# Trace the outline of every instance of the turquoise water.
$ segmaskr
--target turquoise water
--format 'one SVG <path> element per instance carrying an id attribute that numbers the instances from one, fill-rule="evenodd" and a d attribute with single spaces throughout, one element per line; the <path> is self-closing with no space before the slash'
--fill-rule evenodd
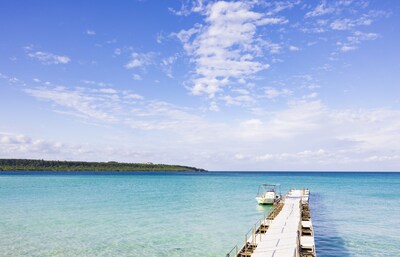
<path id="1" fill-rule="evenodd" d="M 318 256 L 400 256 L 400 173 L 213 173 L 206 174 L 182 173 L 78 174 L 36 174 L 30 173 L 0 174 L 0 256 L 224 256 L 234 244 L 244 240 L 244 235 L 254 222 L 271 209 L 258 206 L 254 198 L 260 183 L 281 183 L 282 193 L 293 187 L 308 187 L 311 191 L 310 201 Z"/>

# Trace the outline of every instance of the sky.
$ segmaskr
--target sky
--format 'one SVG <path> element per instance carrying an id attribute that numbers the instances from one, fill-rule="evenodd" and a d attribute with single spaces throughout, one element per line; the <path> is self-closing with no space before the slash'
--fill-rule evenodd
<path id="1" fill-rule="evenodd" d="M 136 1 L 37 1 L 3 0 L 0 6 L 0 158 L 25 158 L 59 160 L 147 162 L 188 165 L 214 170 L 257 171 L 400 171 L 400 2 L 372 0 L 307 1 L 303 0 L 281 1 L 201 1 L 197 0 L 167 1 L 146 0 Z"/>

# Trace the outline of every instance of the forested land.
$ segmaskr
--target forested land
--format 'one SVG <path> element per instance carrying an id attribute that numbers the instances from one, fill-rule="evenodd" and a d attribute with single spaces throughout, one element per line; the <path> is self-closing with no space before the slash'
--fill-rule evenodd
<path id="1" fill-rule="evenodd" d="M 206 170 L 193 167 L 177 165 L 155 164 L 151 163 L 123 163 L 111 161 L 109 162 L 94 162 L 72 161 L 52 161 L 44 160 L 22 159 L 0 159 L 0 171 L 195 171 L 204 172 Z"/>

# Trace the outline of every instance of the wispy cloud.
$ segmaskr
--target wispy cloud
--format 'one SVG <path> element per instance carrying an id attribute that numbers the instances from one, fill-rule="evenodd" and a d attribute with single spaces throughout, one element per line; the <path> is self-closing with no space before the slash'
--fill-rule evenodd
<path id="1" fill-rule="evenodd" d="M 290 51 L 300 51 L 301 49 L 300 48 L 296 46 L 290 45 L 289 48 Z"/>
<path id="2" fill-rule="evenodd" d="M 306 13 L 305 16 L 307 18 L 320 16 L 328 14 L 334 12 L 335 10 L 336 9 L 331 6 L 328 6 L 325 0 L 324 0 L 312 10 Z"/>
<path id="3" fill-rule="evenodd" d="M 279 90 L 279 89 L 271 87 L 267 87 L 265 91 L 265 94 L 268 99 L 273 99 L 279 97 L 284 97 L 291 96 L 293 93 L 294 92 L 290 90 L 285 88 Z"/>
<path id="4" fill-rule="evenodd" d="M 90 29 L 86 30 L 86 34 L 90 36 L 92 36 L 96 35 L 96 32 L 93 30 L 88 30 Z"/>
<path id="5" fill-rule="evenodd" d="M 172 71 L 172 67 L 173 65 L 176 61 L 178 57 L 176 56 L 178 55 L 174 55 L 162 59 L 160 64 L 161 68 L 168 77 L 172 78 L 174 77 Z"/>
<path id="6" fill-rule="evenodd" d="M 49 82 L 43 82 L 39 80 L 39 86 L 29 86 L 22 88 L 23 92 L 36 98 L 39 100 L 49 102 L 53 105 L 52 109 L 58 113 L 72 115 L 80 119 L 94 123 L 112 124 L 125 126 L 136 129 L 151 130 L 165 130 L 178 131 L 188 129 L 201 128 L 200 122 L 201 118 L 195 115 L 191 114 L 176 106 L 162 101 L 152 100 L 146 100 L 143 96 L 131 91 L 125 90 L 121 90 L 111 87 L 97 87 L 97 83 L 91 83 L 85 84 L 96 86 L 95 88 L 91 87 L 75 87 L 71 88 L 55 85 Z"/>
<path id="7" fill-rule="evenodd" d="M 151 53 L 141 53 L 133 52 L 132 54 L 131 52 L 130 60 L 125 66 L 125 68 L 130 69 L 135 68 L 144 67 L 151 64 L 152 62 L 152 58 L 153 54 Z"/>
<path id="8" fill-rule="evenodd" d="M 342 30 L 340 31 L 359 29 L 360 26 L 369 26 L 379 18 L 390 14 L 386 11 L 378 10 L 365 10 L 365 3 L 369 3 L 366 1 L 337 1 L 331 2 L 323 1 L 310 11 L 306 13 L 305 18 L 304 26 L 299 26 L 301 31 L 308 33 L 324 33 L 333 30 Z"/>
<path id="9" fill-rule="evenodd" d="M 85 117 L 92 118 L 96 120 L 111 122 L 115 121 L 117 119 L 111 115 L 103 110 L 102 111 L 100 105 L 96 104 L 101 98 L 85 94 L 85 89 L 73 89 L 73 90 L 57 86 L 59 87 L 39 87 L 24 89 L 24 92 L 38 99 L 54 103 L 58 106 L 67 108 L 76 111 L 80 116 Z M 111 92 L 105 92 L 99 91 L 106 94 Z M 104 98 L 104 94 L 102 97 Z"/>
<path id="10" fill-rule="evenodd" d="M 251 96 L 247 94 L 243 94 L 235 96 L 227 95 L 221 97 L 221 98 L 225 103 L 227 105 L 233 105 L 242 106 L 256 102 L 255 101 L 255 99 Z"/>
<path id="11" fill-rule="evenodd" d="M 359 44 L 363 41 L 369 41 L 376 40 L 379 36 L 378 34 L 374 33 L 366 33 L 358 31 L 355 31 L 352 35 L 347 37 L 347 41 L 343 42 L 337 42 L 338 47 L 339 45 L 339 50 L 342 52 L 346 52 L 351 51 L 357 49 Z"/>
<path id="12" fill-rule="evenodd" d="M 32 58 L 30 59 L 35 59 L 42 63 L 43 64 L 49 65 L 50 64 L 66 64 L 70 62 L 71 60 L 68 56 L 52 54 L 52 53 L 40 51 L 32 51 L 34 50 L 30 47 L 26 47 L 25 49 L 27 53 L 28 57 Z"/>
<path id="13" fill-rule="evenodd" d="M 352 19 L 346 18 L 342 19 L 338 19 L 334 21 L 330 24 L 330 27 L 334 30 L 349 30 L 361 25 L 363 26 L 367 26 L 372 24 L 373 20 L 370 18 L 365 16 L 357 19 Z"/>
<path id="14" fill-rule="evenodd" d="M 58 86 L 38 80 L 35 85 L 20 87 L 24 92 L 40 100 L 50 102 L 49 107 L 61 115 L 72 114 L 76 119 L 94 123 L 107 124 L 120 129 L 122 127 L 147 133 L 129 133 L 132 141 L 142 140 L 152 146 L 140 153 L 124 147 L 100 150 L 93 146 L 89 148 L 70 146 L 63 143 L 32 139 L 28 136 L 0 134 L 0 151 L 3 156 L 13 156 L 30 157 L 28 152 L 44 156 L 72 156 L 64 149 L 80 149 L 79 151 L 95 152 L 95 155 L 85 154 L 86 158 L 108 156 L 113 159 L 127 158 L 127 151 L 138 158 L 157 159 L 158 161 L 173 160 L 203 167 L 206 162 L 207 168 L 256 169 L 265 165 L 272 169 L 327 169 L 334 164 L 338 167 L 356 167 L 366 169 L 373 169 L 379 165 L 383 169 L 394 169 L 399 158 L 395 153 L 400 151 L 398 143 L 400 139 L 400 111 L 391 109 L 365 109 L 353 110 L 329 108 L 320 101 L 308 97 L 303 100 L 291 101 L 287 107 L 260 115 L 217 122 L 206 118 L 191 109 L 152 99 L 147 100 L 135 93 L 108 87 L 68 88 Z M 239 88 L 232 91 L 235 95 L 225 99 L 234 105 L 236 101 L 247 101 L 252 93 L 246 88 Z M 276 89 L 279 93 L 270 93 L 275 97 L 285 91 Z M 8 76 L 1 74 L 2 79 L 8 80 Z M 311 77 L 304 76 L 305 80 L 312 81 Z M 155 135 L 157 140 L 153 143 Z"/>
<path id="15" fill-rule="evenodd" d="M 81 80 L 81 83 L 88 85 L 95 85 L 100 87 L 104 87 L 108 86 L 109 87 L 113 85 L 110 83 L 101 82 L 90 80 Z M 39 81 L 41 80 L 37 81 L 37 82 L 41 82 Z"/>
<path id="16" fill-rule="evenodd" d="M 142 77 L 138 74 L 133 74 L 132 76 L 133 80 L 140 81 L 138 80 L 142 80 Z"/>
<path id="17" fill-rule="evenodd" d="M 181 1 L 181 6 L 179 9 L 171 8 L 173 7 L 168 8 L 169 11 L 174 14 L 178 16 L 187 16 L 194 12 L 198 12 L 202 11 L 203 7 L 203 0 L 185 0 Z"/>
<path id="18" fill-rule="evenodd" d="M 267 11 L 267 15 L 274 15 L 281 12 L 285 10 L 291 9 L 297 5 L 298 5 L 302 2 L 299 0 L 289 0 L 287 1 L 273 1 L 269 3 L 271 5 L 271 9 Z"/>

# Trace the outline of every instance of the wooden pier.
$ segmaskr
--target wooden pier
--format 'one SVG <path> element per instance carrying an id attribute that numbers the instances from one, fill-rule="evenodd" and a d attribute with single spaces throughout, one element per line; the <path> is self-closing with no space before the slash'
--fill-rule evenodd
<path id="1" fill-rule="evenodd" d="M 230 257 L 316 257 L 314 238 L 314 234 L 310 215 L 309 202 L 309 189 L 303 189 L 299 190 L 291 189 L 282 201 L 276 205 L 273 211 L 266 217 L 258 221 L 252 229 L 246 235 L 244 244 L 240 249 L 237 245 L 225 256 Z"/>

